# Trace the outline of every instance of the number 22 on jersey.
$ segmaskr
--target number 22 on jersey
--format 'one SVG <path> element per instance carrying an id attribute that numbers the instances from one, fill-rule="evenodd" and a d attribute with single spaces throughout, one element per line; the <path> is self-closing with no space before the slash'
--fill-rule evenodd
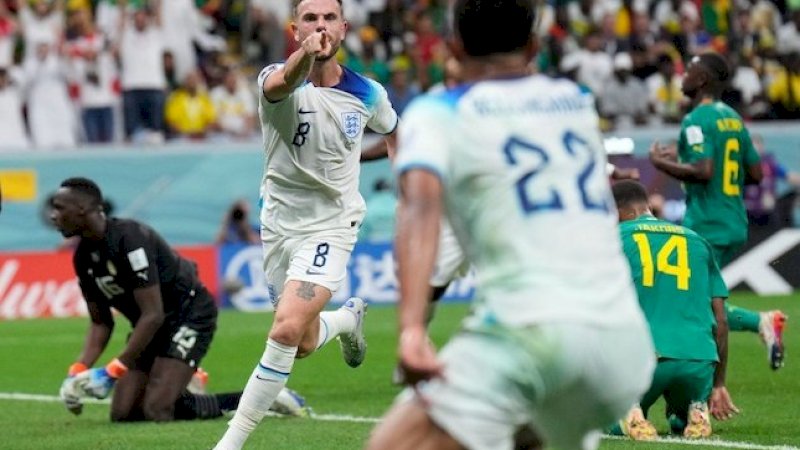
<path id="1" fill-rule="evenodd" d="M 646 287 L 653 287 L 655 280 L 655 271 L 676 277 L 677 290 L 688 290 L 691 273 L 688 263 L 687 241 L 685 236 L 673 235 L 666 241 L 655 256 L 655 265 L 650 243 L 647 235 L 643 233 L 635 233 L 631 236 L 636 243 L 639 251 L 642 268 L 642 285 Z M 673 253 L 675 254 L 675 264 L 669 262 Z"/>
<path id="2" fill-rule="evenodd" d="M 563 202 L 563 194 L 556 185 L 546 186 L 540 186 L 535 190 L 531 185 L 537 181 L 536 175 L 550 164 L 551 154 L 544 148 L 513 136 L 503 145 L 503 150 L 507 163 L 512 166 L 520 166 L 524 155 L 534 155 L 538 158 L 538 162 L 526 172 L 522 174 L 516 182 L 516 191 L 521 208 L 526 215 L 543 210 L 561 210 L 566 208 Z M 576 181 L 576 187 L 580 194 L 582 207 L 587 210 L 596 210 L 608 213 L 609 209 L 605 198 L 592 198 L 592 192 L 588 187 L 589 179 L 593 174 L 596 164 L 595 158 L 592 150 L 587 142 L 572 131 L 566 131 L 561 137 L 562 149 L 570 158 L 575 159 L 580 166 Z M 529 191 L 540 190 L 547 193 L 548 198 L 535 200 L 530 196 Z"/>

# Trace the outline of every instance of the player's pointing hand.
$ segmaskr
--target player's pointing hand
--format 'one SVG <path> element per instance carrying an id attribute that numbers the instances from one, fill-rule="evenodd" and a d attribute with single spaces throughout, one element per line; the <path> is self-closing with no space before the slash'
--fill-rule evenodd
<path id="1" fill-rule="evenodd" d="M 326 32 L 321 30 L 309 35 L 301 44 L 306 54 L 318 57 L 327 54 L 331 49 L 331 44 Z"/>

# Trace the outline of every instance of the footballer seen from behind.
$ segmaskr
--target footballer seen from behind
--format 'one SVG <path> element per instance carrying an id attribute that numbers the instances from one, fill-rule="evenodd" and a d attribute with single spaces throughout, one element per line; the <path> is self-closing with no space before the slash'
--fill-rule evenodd
<path id="1" fill-rule="evenodd" d="M 453 7 L 453 53 L 460 63 L 465 83 L 442 93 L 422 96 L 408 107 L 400 126 L 395 167 L 399 178 L 400 198 L 396 244 L 401 296 L 399 308 L 399 357 L 407 379 L 416 388 L 406 390 L 373 432 L 368 449 L 512 449 L 516 430 L 529 426 L 548 447 L 593 449 L 599 444 L 599 430 L 623 415 L 647 389 L 655 362 L 652 342 L 630 278 L 630 271 L 621 250 L 616 214 L 605 169 L 606 160 L 593 96 L 572 82 L 529 73 L 530 63 L 536 54 L 535 32 L 536 6 L 533 0 L 484 1 L 457 0 Z M 438 355 L 426 334 L 425 319 L 443 209 L 477 274 L 477 288 L 472 313 Z"/>
<path id="2" fill-rule="evenodd" d="M 724 303 L 729 294 L 717 265 L 711 245 L 691 229 L 655 218 L 649 209 L 647 191 L 639 182 L 621 181 L 613 185 L 613 192 L 618 211 L 623 249 L 630 266 L 640 305 L 649 323 L 658 359 L 651 385 L 640 401 L 611 433 L 624 434 L 636 440 L 648 440 L 656 437 L 656 430 L 646 418 L 650 407 L 663 395 L 672 432 L 690 438 L 708 437 L 712 433 L 709 411 L 719 420 L 725 420 L 738 413 L 725 386 L 727 361 L 728 329 Z"/>

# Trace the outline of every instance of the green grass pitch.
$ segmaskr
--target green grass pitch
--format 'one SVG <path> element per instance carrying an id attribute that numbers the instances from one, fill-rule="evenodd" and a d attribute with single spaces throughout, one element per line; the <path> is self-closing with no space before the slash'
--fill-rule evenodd
<path id="1" fill-rule="evenodd" d="M 59 402 L 1 399 L 9 393 L 56 395 L 67 368 L 79 352 L 87 325 L 87 319 L 48 320 L 0 322 L 0 421 L 2 431 L 0 449 L 93 449 L 210 449 L 226 429 L 226 420 L 161 424 L 110 424 L 107 405 L 88 404 L 79 418 L 69 414 Z M 691 447 L 675 442 L 643 443 L 605 439 L 601 449 L 698 448 L 718 448 L 733 447 L 763 450 L 800 446 L 800 360 L 793 358 L 795 349 L 800 349 L 800 336 L 793 321 L 800 320 L 800 299 L 796 296 L 760 298 L 738 293 L 732 300 L 736 305 L 761 310 L 781 308 L 791 316 L 786 337 L 787 366 L 776 372 L 769 370 L 764 348 L 754 333 L 732 333 L 730 341 L 729 389 L 742 414 L 725 423 L 714 422 L 714 438 L 722 440 L 718 443 Z M 289 386 L 303 394 L 317 414 L 377 418 L 388 408 L 399 389 L 389 382 L 394 363 L 396 339 L 395 309 L 391 307 L 372 307 L 367 317 L 368 356 L 362 368 L 352 369 L 343 364 L 337 344 L 330 345 L 310 358 L 296 362 Z M 203 366 L 210 372 L 209 390 L 217 392 L 241 389 L 263 348 L 272 314 L 250 314 L 227 311 L 221 313 L 218 333 Z M 374 424 L 354 421 L 324 421 L 309 419 L 266 418 L 249 440 L 247 449 L 361 449 Z M 434 340 L 440 345 L 456 330 L 467 309 L 467 304 L 442 305 L 431 328 Z M 127 333 L 127 324 L 121 320 L 103 362 L 118 352 Z M 650 415 L 660 432 L 666 432 L 662 403 Z"/>

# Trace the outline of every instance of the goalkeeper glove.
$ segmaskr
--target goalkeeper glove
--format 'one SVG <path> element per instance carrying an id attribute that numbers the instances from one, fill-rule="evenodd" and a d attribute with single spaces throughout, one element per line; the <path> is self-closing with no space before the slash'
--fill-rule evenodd
<path id="1" fill-rule="evenodd" d="M 94 368 L 80 374 L 76 378 L 80 379 L 81 386 L 87 395 L 100 399 L 108 397 L 117 379 L 124 375 L 128 370 L 126 366 L 117 359 L 115 359 L 102 368 Z"/>
<path id="2" fill-rule="evenodd" d="M 76 379 L 77 375 L 88 370 L 88 368 L 84 363 L 76 362 L 69 367 L 68 376 L 63 382 L 60 389 L 59 394 L 67 410 L 76 415 L 80 415 L 82 412 L 83 405 L 80 399 L 83 394 L 83 391 L 79 384 L 80 380 Z"/>

